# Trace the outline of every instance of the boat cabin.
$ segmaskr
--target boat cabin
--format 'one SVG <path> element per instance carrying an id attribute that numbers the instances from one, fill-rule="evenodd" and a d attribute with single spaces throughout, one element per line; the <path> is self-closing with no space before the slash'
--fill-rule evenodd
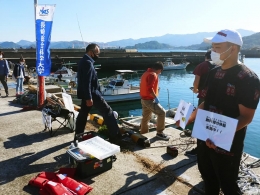
<path id="1" fill-rule="evenodd" d="M 137 73 L 136 71 L 130 70 L 116 70 L 116 72 L 117 74 L 115 79 L 110 80 L 109 84 L 108 84 L 107 88 L 118 89 L 116 88 L 129 89 L 131 88 L 131 84 L 129 84 L 129 81 L 124 79 L 123 76 L 125 74 Z"/>
<path id="2" fill-rule="evenodd" d="M 75 77 L 75 75 L 76 73 L 69 68 L 68 68 L 64 66 L 62 68 L 57 70 L 54 74 L 51 75 L 52 77 L 61 79 L 62 78 L 66 78 Z"/>
<path id="3" fill-rule="evenodd" d="M 175 65 L 173 61 L 172 62 L 172 58 L 166 58 L 164 62 L 163 63 L 164 66 L 173 65 Z"/>
<path id="4" fill-rule="evenodd" d="M 121 88 L 130 88 L 131 85 L 129 84 L 128 80 L 122 80 L 124 79 L 119 80 L 115 79 L 117 80 L 111 80 L 108 85 L 108 88 L 114 88 L 112 89 Z"/>

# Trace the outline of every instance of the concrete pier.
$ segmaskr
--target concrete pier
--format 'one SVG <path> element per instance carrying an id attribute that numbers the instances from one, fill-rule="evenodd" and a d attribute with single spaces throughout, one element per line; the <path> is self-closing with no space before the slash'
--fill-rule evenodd
<path id="1" fill-rule="evenodd" d="M 196 161 L 196 157 L 189 157 L 184 155 L 185 151 L 195 147 L 194 139 L 183 135 L 180 130 L 170 127 L 164 131 L 171 136 L 169 141 L 158 140 L 155 136 L 155 131 L 145 134 L 151 141 L 151 148 L 143 148 L 138 146 L 130 140 L 126 140 L 121 147 L 121 152 L 116 155 L 117 159 L 113 164 L 112 169 L 103 173 L 85 178 L 82 181 L 94 188 L 90 195 L 105 195 L 116 194 L 131 195 L 144 194 L 155 195 L 159 194 L 164 195 L 193 195 L 204 194 L 204 185 L 197 168 Z M 48 171 L 52 172 L 56 171 L 60 168 L 69 166 L 68 156 L 66 152 L 72 142 L 74 134 L 70 130 L 66 129 L 59 130 L 52 138 L 48 132 L 43 132 L 42 116 L 41 111 L 35 110 L 21 112 L 22 105 L 12 103 L 15 93 L 14 89 L 10 89 L 10 96 L 5 98 L 0 98 L 0 124 L 1 128 L 0 141 L 1 144 L 0 149 L 1 156 L 0 163 L 1 170 L 0 175 L 1 193 L 4 194 L 34 195 L 39 193 L 39 189 L 35 187 L 27 185 L 29 181 L 39 173 L 43 171 Z M 174 145 L 178 148 L 179 154 L 175 159 L 166 153 L 166 145 Z M 257 174 L 260 174 L 260 167 L 251 169 Z M 256 160 L 248 156 L 246 162 L 250 163 Z M 53 128 L 57 128 L 58 124 L 53 123 Z M 4 94 L 3 88 L 1 91 Z"/>

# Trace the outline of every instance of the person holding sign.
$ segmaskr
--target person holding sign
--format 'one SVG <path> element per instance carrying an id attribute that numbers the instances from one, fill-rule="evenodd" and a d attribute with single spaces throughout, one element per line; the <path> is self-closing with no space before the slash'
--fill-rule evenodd
<path id="1" fill-rule="evenodd" d="M 199 106 L 197 110 L 192 113 L 188 121 L 188 124 L 195 120 L 195 124 L 193 129 L 192 136 L 202 140 L 198 145 L 197 157 L 199 170 L 205 183 L 205 194 L 210 195 L 218 195 L 221 189 L 224 194 L 240 194 L 237 183 L 239 167 L 244 144 L 244 140 L 246 133 L 247 125 L 252 121 L 259 101 L 260 91 L 260 82 L 258 76 L 246 66 L 238 60 L 239 52 L 243 42 L 240 34 L 236 31 L 226 29 L 220 31 L 212 38 L 205 38 L 204 41 L 212 43 L 212 47 L 211 58 L 214 63 L 220 66 L 211 70 L 206 80 L 204 89 L 201 91 L 205 100 Z M 229 145 L 231 147 L 224 147 Z"/>
<path id="2" fill-rule="evenodd" d="M 141 134 L 147 133 L 149 131 L 148 127 L 148 123 L 151 118 L 152 113 L 156 114 L 157 116 L 157 132 L 156 136 L 161 139 L 165 140 L 169 140 L 169 136 L 168 136 L 162 132 L 165 128 L 165 120 L 166 112 L 159 102 L 158 95 L 159 88 L 158 83 L 159 79 L 158 76 L 163 70 L 163 63 L 161 62 L 157 62 L 153 64 L 151 68 L 148 68 L 146 72 L 142 75 L 140 85 L 140 92 L 142 108 L 142 113 L 143 117 L 141 123 Z"/>

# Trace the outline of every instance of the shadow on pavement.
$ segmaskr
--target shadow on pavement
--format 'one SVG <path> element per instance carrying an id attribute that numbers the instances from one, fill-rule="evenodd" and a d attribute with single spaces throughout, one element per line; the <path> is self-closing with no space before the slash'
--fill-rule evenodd
<path id="1" fill-rule="evenodd" d="M 0 114 L 0 116 L 6 116 L 16 114 L 22 111 L 19 111 L 21 110 L 17 111 L 7 112 Z"/>
<path id="2" fill-rule="evenodd" d="M 38 164 L 34 164 L 36 161 L 40 159 L 66 147 L 71 143 L 67 142 L 60 145 L 55 146 L 39 152 L 37 153 L 29 153 L 29 152 L 19 156 L 5 160 L 0 162 L 1 171 L 0 175 L 0 185 L 2 185 L 12 181 L 19 177 L 25 176 L 32 173 L 38 173 L 44 171 L 48 171 L 53 172 L 57 170 L 57 169 L 65 164 L 68 164 L 68 158 L 67 154 L 60 155 L 57 157 L 53 157 L 58 159 L 58 161 L 54 162 L 49 162 L 49 159 L 46 159 L 46 163 Z"/>
<path id="3" fill-rule="evenodd" d="M 139 188 L 145 188 L 145 185 L 150 183 L 148 182 L 161 182 L 160 188 L 161 192 L 165 190 L 174 183 L 177 179 L 181 182 L 186 185 L 191 186 L 190 184 L 182 180 L 174 173 L 177 169 L 181 170 L 181 172 L 178 170 L 178 175 L 180 175 L 193 166 L 196 165 L 196 160 L 192 161 L 191 163 L 189 159 L 185 159 L 173 165 L 166 166 L 161 169 L 154 175 L 150 177 L 149 177 L 145 174 L 138 174 L 135 172 L 130 172 L 128 173 L 129 177 L 127 178 L 124 186 L 123 186 L 114 193 L 112 193 L 117 195 L 121 194 L 125 194 L 123 195 L 132 194 L 140 194 L 138 193 L 146 191 Z M 199 188 L 195 186 L 193 186 L 189 192 L 190 195 L 193 194 L 203 194 Z M 149 195 L 155 195 L 159 193 L 156 191 L 149 191 Z M 162 162 L 172 159 L 172 157 L 169 157 L 163 156 L 164 160 Z M 135 180 L 139 180 L 139 182 L 133 185 L 131 185 Z M 185 164 L 185 166 L 182 165 Z"/>
<path id="4" fill-rule="evenodd" d="M 8 138 L 8 141 L 3 142 L 3 144 L 6 149 L 13 148 L 17 148 L 27 146 L 37 142 L 40 142 L 47 139 L 52 138 L 50 135 L 51 134 L 47 131 L 41 131 L 41 132 L 29 135 L 25 134 L 25 133 L 14 136 Z M 55 134 L 54 137 L 60 135 L 64 134 L 71 133 L 71 131 L 69 128 L 65 127 L 64 128 L 60 128 Z"/>

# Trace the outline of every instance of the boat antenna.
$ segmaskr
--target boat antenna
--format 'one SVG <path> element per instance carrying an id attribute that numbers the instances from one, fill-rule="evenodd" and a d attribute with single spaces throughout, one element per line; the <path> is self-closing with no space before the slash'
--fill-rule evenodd
<path id="1" fill-rule="evenodd" d="M 78 25 L 81 36 L 84 46 L 84 48 L 86 48 L 85 41 L 84 43 L 83 36 L 82 35 L 80 26 L 77 14 L 76 14 Z"/>
<path id="2" fill-rule="evenodd" d="M 168 99 L 168 107 L 170 111 L 170 106 L 169 95 L 169 91 L 167 87 Z"/>

